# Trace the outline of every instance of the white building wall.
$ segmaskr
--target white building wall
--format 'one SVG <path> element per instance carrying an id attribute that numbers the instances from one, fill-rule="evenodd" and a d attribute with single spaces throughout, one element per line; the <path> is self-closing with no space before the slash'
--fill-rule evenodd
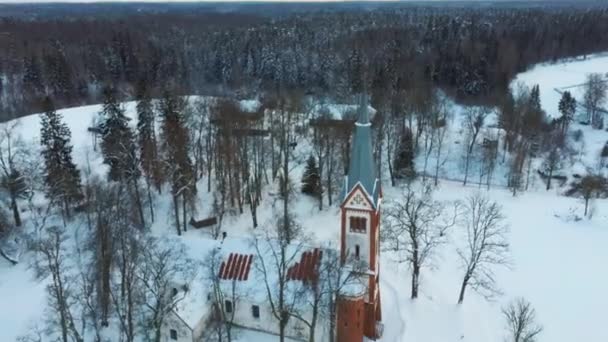
<path id="1" fill-rule="evenodd" d="M 369 265 L 370 259 L 370 246 L 371 218 L 368 212 L 347 210 L 346 213 L 346 237 L 345 235 L 346 248 L 349 254 L 349 258 L 354 257 L 357 244 L 359 247 L 359 260 L 366 261 Z M 366 219 L 366 228 L 365 232 L 353 232 L 350 228 L 350 217 L 362 217 Z"/>
<path id="2" fill-rule="evenodd" d="M 235 313 L 233 324 L 246 328 L 265 332 L 276 335 L 279 335 L 279 328 L 278 321 L 273 314 L 270 304 L 266 301 L 262 302 L 257 302 L 241 298 L 234 307 Z M 286 335 L 291 338 L 302 340 L 308 340 L 309 330 L 308 326 L 299 320 L 292 317 L 289 321 L 286 330 Z M 328 329 L 326 320 L 321 317 L 317 318 L 317 326 L 315 330 L 315 336 L 317 341 L 324 341 L 324 337 L 327 336 Z M 253 317 L 252 306 L 258 304 L 260 312 L 260 318 Z M 312 312 L 306 312 L 304 316 L 308 321 L 312 316 Z"/>
<path id="3" fill-rule="evenodd" d="M 193 332 L 191 328 L 175 313 L 171 312 L 166 319 L 163 325 L 161 332 L 161 342 L 193 342 Z M 177 333 L 177 339 L 171 339 L 171 330 L 175 330 Z"/>

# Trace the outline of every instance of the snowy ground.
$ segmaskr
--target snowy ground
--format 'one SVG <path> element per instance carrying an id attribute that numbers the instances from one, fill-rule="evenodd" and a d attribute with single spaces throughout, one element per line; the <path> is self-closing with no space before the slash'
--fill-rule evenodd
<path id="1" fill-rule="evenodd" d="M 557 90 L 563 91 L 568 89 L 577 100 L 581 104 L 583 93 L 583 89 L 582 84 L 585 83 L 587 74 L 592 73 L 599 73 L 608 78 L 608 54 L 588 55 L 586 59 L 580 59 L 564 62 L 559 62 L 555 64 L 540 64 L 525 72 L 518 75 L 512 84 L 515 85 L 520 81 L 530 87 L 536 84 L 540 85 L 541 105 L 549 117 L 557 118 L 561 115 L 558 110 L 558 105 L 561 95 Z"/>
<path id="2" fill-rule="evenodd" d="M 409 299 L 409 272 L 404 266 L 393 263 L 389 252 L 382 255 L 381 287 L 385 332 L 383 342 L 403 341 L 448 342 L 454 341 L 485 342 L 502 341 L 504 323 L 499 309 L 514 297 L 523 296 L 533 304 L 545 329 L 540 340 L 553 342 L 590 341 L 608 341 L 608 330 L 605 325 L 605 313 L 608 306 L 608 275 L 605 271 L 608 258 L 607 200 L 599 200 L 594 203 L 596 213 L 592 219 L 575 222 L 569 218 L 574 212 L 582 216 L 582 204 L 579 200 L 563 197 L 556 191 L 532 190 L 514 197 L 502 187 L 496 185 L 486 194 L 501 204 L 511 230 L 510 235 L 513 268 L 497 271 L 498 282 L 505 295 L 490 303 L 472 291 L 468 292 L 463 305 L 456 304 L 461 274 L 454 249 L 462 232 L 455 228 L 451 235 L 451 242 L 442 253 L 435 270 L 423 270 L 420 299 L 413 301 Z M 35 281 L 27 266 L 27 254 L 20 264 L 14 267 L 0 258 L 0 341 L 14 341 L 32 322 L 41 319 L 45 300 L 44 285 Z M 608 57 L 599 56 L 588 60 L 552 65 L 542 65 L 520 75 L 517 79 L 531 85 L 540 83 L 543 108 L 549 113 L 556 113 L 559 94 L 552 89 L 582 83 L 587 72 L 607 71 Z M 299 221 L 312 240 L 321 243 L 337 241 L 339 225 L 338 209 L 334 207 L 318 212 L 316 201 L 299 194 L 294 207 Z M 72 131 L 76 163 L 82 168 L 88 159 L 96 172 L 104 172 L 99 155 L 92 152 L 93 140 L 86 130 L 101 107 L 88 106 L 61 110 Z M 457 179 L 462 176 L 459 163 L 461 132 L 458 124 L 460 109 L 455 107 L 453 124 L 446 153 L 449 157 L 442 167 L 441 177 Z M 576 125 L 584 131 L 583 156 L 575 167 L 592 167 L 597 154 L 608 137 L 608 133 Z M 463 187 L 460 182 L 442 180 L 434 196 L 441 200 L 460 200 L 480 189 L 476 186 Z M 251 218 L 247 211 L 242 215 L 228 218 L 224 224 L 229 236 L 242 236 L 251 231 Z M 39 118 L 35 115 L 19 119 L 19 130 L 24 140 L 37 145 L 39 132 Z M 272 196 L 266 196 L 259 213 L 259 224 L 267 224 L 272 218 Z M 241 333 L 239 342 L 252 341 L 277 341 L 276 337 L 247 331 Z M 156 234 L 174 236 L 172 225 L 168 219 L 158 219 L 152 230 Z M 196 240 L 209 239 L 204 233 L 192 231 L 182 238 L 187 245 L 196 245 Z M 390 202 L 399 198 L 401 190 L 385 184 L 385 201 Z M 205 215 L 211 199 L 207 191 L 199 191 L 201 216 Z M 167 198 L 160 198 L 157 203 L 157 213 L 168 213 L 170 207 Z M 127 114 L 133 117 L 134 103 L 126 103 Z M 497 171 L 496 183 L 500 184 L 501 171 Z M 243 106 L 255 106 L 255 102 L 247 101 Z"/>

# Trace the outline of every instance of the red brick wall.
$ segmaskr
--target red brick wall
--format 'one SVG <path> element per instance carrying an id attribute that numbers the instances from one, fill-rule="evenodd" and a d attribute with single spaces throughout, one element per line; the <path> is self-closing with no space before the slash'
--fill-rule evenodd
<path id="1" fill-rule="evenodd" d="M 338 299 L 337 308 L 338 312 L 337 317 L 337 342 L 363 342 L 365 324 L 366 308 L 363 297 L 357 299 L 341 298 Z"/>

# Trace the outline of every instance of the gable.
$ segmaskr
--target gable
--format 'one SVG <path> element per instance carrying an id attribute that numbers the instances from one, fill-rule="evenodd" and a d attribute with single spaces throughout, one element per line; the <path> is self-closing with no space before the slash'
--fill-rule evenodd
<path id="1" fill-rule="evenodd" d="M 347 195 L 343 203 L 343 207 L 352 209 L 363 210 L 373 210 L 373 205 L 369 197 L 366 193 L 362 188 L 360 184 L 357 184 L 351 192 L 351 193 Z"/>

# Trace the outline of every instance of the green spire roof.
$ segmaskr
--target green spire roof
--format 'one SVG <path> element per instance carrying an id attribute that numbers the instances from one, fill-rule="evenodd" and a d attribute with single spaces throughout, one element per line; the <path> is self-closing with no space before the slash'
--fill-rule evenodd
<path id="1" fill-rule="evenodd" d="M 368 111 L 368 97 L 363 94 L 360 98 L 358 117 L 355 127 L 350 157 L 350 161 L 347 178 L 345 184 L 345 198 L 359 182 L 363 188 L 372 199 L 375 206 L 379 190 L 379 184 L 376 184 L 377 179 L 375 166 L 372 149 L 372 139 L 371 124 Z"/>

